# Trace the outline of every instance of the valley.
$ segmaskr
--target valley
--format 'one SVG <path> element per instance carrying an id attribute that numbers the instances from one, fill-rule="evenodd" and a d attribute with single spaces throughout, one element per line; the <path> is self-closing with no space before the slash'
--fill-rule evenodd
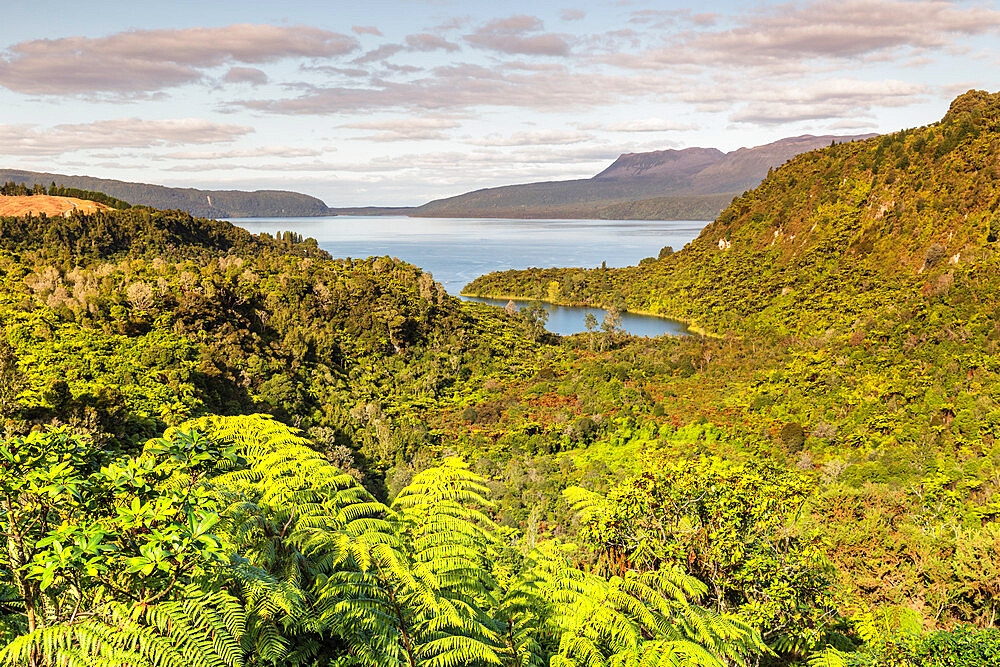
<path id="1" fill-rule="evenodd" d="M 129 204 L 0 217 L 0 532 L 8 548 L 0 563 L 0 664 L 395 665 L 895 665 L 994 664 L 1000 642 L 1000 322 L 1000 94 L 972 91 L 958 97 L 938 124 L 877 136 L 822 141 L 777 168 L 744 152 L 668 152 L 649 159 L 626 155 L 595 181 L 605 203 L 621 177 L 660 170 L 689 187 L 744 189 L 722 160 L 754 164 L 764 182 L 736 197 L 707 227 L 693 222 L 682 244 L 664 242 L 669 226 L 658 227 L 634 261 L 490 271 L 460 289 L 468 295 L 524 298 L 530 306 L 505 309 L 458 299 L 435 273 L 388 254 L 357 258 L 348 237 L 315 238 L 321 222 L 229 221 Z M 633 337 L 606 320 L 568 337 L 546 332 L 540 301 L 676 317 L 706 335 Z M 496 213 L 527 191 L 551 202 L 586 201 L 573 186 L 543 184 L 464 200 L 461 206 Z M 623 235 L 589 220 L 578 229 Z"/>

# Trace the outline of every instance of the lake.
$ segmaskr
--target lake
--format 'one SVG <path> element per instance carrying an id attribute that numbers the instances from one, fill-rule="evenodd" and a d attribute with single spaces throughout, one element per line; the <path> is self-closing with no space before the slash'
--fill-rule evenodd
<path id="1" fill-rule="evenodd" d="M 403 216 L 337 216 L 329 217 L 231 219 L 233 223 L 255 234 L 289 230 L 317 240 L 320 247 L 337 257 L 391 256 L 407 261 L 427 271 L 452 294 L 457 295 L 463 287 L 477 277 L 493 271 L 539 267 L 570 267 L 595 268 L 604 263 L 609 267 L 635 266 L 642 258 L 657 255 L 662 247 L 669 246 L 679 250 L 698 235 L 708 221 L 637 221 L 407 218 Z M 625 313 L 622 326 L 635 335 L 681 335 L 684 326 L 671 320 Z M 599 309 L 552 307 L 547 304 L 551 316 L 546 329 L 554 333 L 567 334 L 583 331 L 584 314 L 590 309 L 602 321 L 604 312 Z"/>
<path id="2" fill-rule="evenodd" d="M 562 335 L 567 335 L 586 331 L 585 320 L 587 313 L 593 313 L 599 325 L 604 321 L 606 310 L 599 308 L 585 308 L 543 304 L 549 314 L 545 329 L 551 332 Z M 683 323 L 670 319 L 630 313 L 621 313 L 621 327 L 632 335 L 654 337 L 664 335 L 678 336 L 687 334 L 687 326 Z M 465 300 L 505 307 L 509 300 L 502 300 L 477 297 L 460 297 Z M 513 301 L 520 308 L 532 302 L 518 299 Z"/>

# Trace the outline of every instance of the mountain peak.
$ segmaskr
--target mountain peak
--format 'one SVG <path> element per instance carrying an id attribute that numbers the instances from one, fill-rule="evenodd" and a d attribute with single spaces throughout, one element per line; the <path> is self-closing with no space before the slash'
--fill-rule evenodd
<path id="1" fill-rule="evenodd" d="M 693 147 L 679 150 L 671 149 L 640 153 L 627 153 L 620 155 L 618 159 L 606 169 L 592 178 L 596 180 L 676 177 L 690 176 L 722 159 L 726 155 L 716 148 Z"/>

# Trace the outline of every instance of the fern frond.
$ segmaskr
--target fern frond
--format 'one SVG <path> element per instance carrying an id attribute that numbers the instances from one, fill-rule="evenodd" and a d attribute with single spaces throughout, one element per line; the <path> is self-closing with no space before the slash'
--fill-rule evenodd
<path id="1" fill-rule="evenodd" d="M 830 646 L 826 646 L 822 651 L 817 652 L 810 656 L 807 662 L 809 667 L 845 667 L 846 663 L 842 653 Z"/>

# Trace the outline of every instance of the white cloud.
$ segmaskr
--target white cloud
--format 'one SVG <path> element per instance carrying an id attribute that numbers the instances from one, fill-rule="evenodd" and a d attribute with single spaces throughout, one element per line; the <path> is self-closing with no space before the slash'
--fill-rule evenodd
<path id="1" fill-rule="evenodd" d="M 538 17 L 524 15 L 517 15 L 502 19 L 498 19 L 490 21 L 476 29 L 473 33 L 465 35 L 465 41 L 479 48 L 510 54 L 560 56 L 569 55 L 570 45 L 567 36 L 550 33 L 533 34 L 543 29 L 543 23 Z"/>
<path id="2" fill-rule="evenodd" d="M 883 55 L 887 52 L 905 50 L 914 53 L 958 47 L 965 37 L 999 32 L 1000 12 L 986 7 L 969 7 L 945 0 L 817 0 L 804 4 L 779 4 L 733 18 L 737 26 L 726 30 L 692 31 L 671 46 L 636 54 L 622 54 L 608 60 L 623 67 L 669 69 L 685 63 L 708 66 L 787 68 L 789 62 L 816 59 L 850 60 Z"/>
<path id="3" fill-rule="evenodd" d="M 0 85 L 18 92 L 39 95 L 96 95 L 108 93 L 122 95 L 145 93 L 201 80 L 205 69 L 229 63 L 258 64 L 289 58 L 313 58 L 345 55 L 359 47 L 356 38 L 307 26 L 285 26 L 238 24 L 219 28 L 191 28 L 175 30 L 133 30 L 99 38 L 73 37 L 20 42 L 9 47 L 6 54 L 0 57 Z"/>
<path id="4" fill-rule="evenodd" d="M 851 118 L 866 114 L 875 107 L 889 107 L 910 105 L 919 100 L 928 90 L 926 86 L 897 80 L 870 81 L 843 78 L 825 80 L 802 86 L 775 87 L 756 91 L 749 99 L 748 103 L 732 113 L 729 118 L 733 121 L 760 124 L 778 124 L 820 119 Z"/>
<path id="5" fill-rule="evenodd" d="M 370 121 L 346 124 L 341 126 L 348 129 L 369 130 L 378 132 L 357 138 L 361 140 L 384 142 L 424 140 L 443 140 L 449 137 L 442 130 L 454 129 L 460 127 L 461 123 L 454 119 L 448 118 L 406 118 L 378 121 Z"/>
<path id="6" fill-rule="evenodd" d="M 262 146 L 257 148 L 222 151 L 180 151 L 168 153 L 161 157 L 176 160 L 215 160 L 237 158 L 256 158 L 260 157 L 283 158 L 290 158 L 313 157 L 336 150 L 331 148 L 321 150 L 290 146 Z"/>
<path id="7" fill-rule="evenodd" d="M 26 157 L 33 156 L 53 156 L 85 149 L 130 148 L 147 148 L 188 144 L 226 143 L 253 132 L 253 128 L 246 126 L 222 124 L 196 118 L 155 120 L 144 120 L 137 118 L 126 118 L 78 124 L 62 124 L 46 129 L 33 124 L 0 125 L 0 154 Z"/>
<path id="8" fill-rule="evenodd" d="M 540 130 L 542 131 L 519 132 L 505 136 L 494 134 L 479 138 L 467 138 L 467 143 L 479 146 L 524 146 L 573 144 L 580 143 L 593 139 L 593 135 L 587 133 L 561 130 Z"/>
<path id="9" fill-rule="evenodd" d="M 680 123 L 672 120 L 652 117 L 652 118 L 638 119 L 620 122 L 594 126 L 583 127 L 580 129 L 598 129 L 615 132 L 652 132 L 681 131 L 697 129 L 695 125 L 684 123 Z"/>

